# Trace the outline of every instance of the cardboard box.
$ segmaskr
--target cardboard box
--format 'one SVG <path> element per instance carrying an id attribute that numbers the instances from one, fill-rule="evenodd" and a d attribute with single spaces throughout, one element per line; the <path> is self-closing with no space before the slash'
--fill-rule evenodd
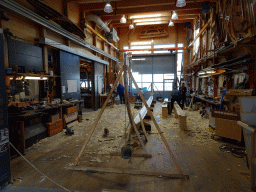
<path id="1" fill-rule="evenodd" d="M 239 141 L 241 141 L 242 137 L 242 129 L 240 125 L 238 125 L 236 120 L 232 120 L 219 118 L 216 118 L 215 123 L 215 133 L 216 135 L 232 139 Z"/>

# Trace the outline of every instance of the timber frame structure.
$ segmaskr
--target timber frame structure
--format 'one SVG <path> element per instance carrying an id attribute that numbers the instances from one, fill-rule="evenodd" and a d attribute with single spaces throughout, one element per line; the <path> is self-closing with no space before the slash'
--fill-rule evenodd
<path id="1" fill-rule="evenodd" d="M 127 65 L 127 53 L 124 53 L 124 63 L 123 68 L 120 69 L 119 73 L 115 82 L 111 90 L 108 95 L 106 100 L 103 106 L 94 123 L 89 135 L 86 139 L 84 144 L 77 158 L 76 159 L 73 167 L 66 167 L 67 170 L 80 171 L 84 171 L 97 173 L 111 173 L 126 174 L 139 175 L 156 176 L 160 176 L 160 175 L 164 177 L 180 179 L 189 179 L 189 175 L 184 175 L 177 161 L 166 140 L 151 111 L 138 86 L 133 76 L 132 75 L 131 70 Z M 114 90 L 117 85 L 118 82 L 121 77 L 123 72 L 124 72 L 124 79 L 125 95 L 126 99 L 125 100 L 128 113 L 131 126 L 130 130 L 131 129 L 134 129 L 139 139 L 143 149 L 145 147 L 144 146 L 141 140 L 133 118 L 132 115 L 129 101 L 128 97 L 127 74 L 128 74 L 135 86 L 142 100 L 142 101 L 147 109 L 147 111 L 153 121 L 154 124 L 156 128 L 159 133 L 161 138 L 165 145 L 178 171 L 178 173 L 172 174 L 173 173 L 153 172 L 136 170 L 114 169 L 109 168 L 89 167 L 78 167 L 78 162 L 90 139 L 101 117 Z M 147 155 L 148 154 L 138 154 L 135 156 L 139 157 Z"/>

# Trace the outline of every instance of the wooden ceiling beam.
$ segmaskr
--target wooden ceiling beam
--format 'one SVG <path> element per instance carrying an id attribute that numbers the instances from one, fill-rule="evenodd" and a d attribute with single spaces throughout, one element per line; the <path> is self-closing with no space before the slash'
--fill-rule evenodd
<path id="1" fill-rule="evenodd" d="M 101 16 L 101 18 L 103 21 L 110 20 L 114 21 L 116 20 L 120 21 L 120 20 L 122 16 L 121 13 L 120 15 L 112 16 L 114 15 L 108 16 Z M 167 12 L 158 17 L 154 17 L 148 18 L 148 19 L 160 18 L 165 19 L 171 19 L 171 12 Z M 199 13 L 195 13 L 189 14 L 181 15 L 177 12 L 179 17 L 182 17 L 193 18 L 197 17 Z M 125 19 L 128 19 L 129 21 L 130 15 L 129 15 L 125 17 L 127 18 Z M 142 19 L 147 19 L 147 18 L 139 18 Z M 134 20 L 133 18 L 132 20 Z"/>
<path id="2" fill-rule="evenodd" d="M 127 1 L 122 1 L 112 2 L 111 4 L 114 10 L 115 6 L 116 6 L 118 10 L 121 9 L 132 8 L 147 7 L 154 6 L 169 5 L 173 5 L 177 8 L 175 4 L 176 1 L 174 0 L 156 0 L 158 1 L 152 0 L 145 0 L 141 1 L 135 0 L 131 0 Z M 83 3 L 82 1 L 80 2 L 79 2 L 81 7 L 83 7 L 88 10 L 95 11 L 104 9 L 106 2 L 100 3 Z M 185 7 L 185 8 L 192 4 L 196 5 L 201 6 L 201 3 L 205 0 L 199 0 L 195 1 L 197 2 L 196 4 L 194 0 L 187 0 L 186 3 L 187 3 Z"/>
<path id="3" fill-rule="evenodd" d="M 116 12 L 114 11 L 108 15 L 130 14 L 141 13 L 146 13 L 153 14 L 148 12 L 163 11 L 172 11 L 176 10 L 180 11 L 184 11 L 185 13 L 190 11 L 193 10 L 193 11 L 197 11 L 197 13 L 200 13 L 201 8 L 199 8 L 195 5 L 192 5 L 185 8 L 178 8 L 174 5 L 163 5 L 159 6 L 154 6 L 143 8 L 130 8 L 117 10 Z M 106 15 L 106 14 L 103 9 L 98 11 L 91 11 L 89 12 L 100 16 Z M 85 10 L 84 10 L 84 11 L 88 12 Z M 178 15 L 180 14 L 178 13 L 177 13 Z"/>
<path id="4" fill-rule="evenodd" d="M 179 16 L 179 18 L 175 21 L 187 20 L 191 20 L 196 19 L 197 15 L 193 16 Z M 171 19 L 171 17 L 164 17 L 159 21 L 168 21 L 168 23 Z M 120 19 L 114 19 L 116 20 L 111 20 L 111 24 L 113 24 L 120 23 Z M 127 23 L 131 23 L 132 21 L 134 24 L 134 20 L 138 20 L 136 19 L 127 19 Z M 143 20 L 142 18 L 141 20 Z M 146 20 L 145 22 L 147 22 Z"/>
<path id="5" fill-rule="evenodd" d="M 131 24 L 129 23 L 123 23 L 125 24 L 119 23 L 113 23 L 115 24 L 111 24 L 115 27 L 127 27 Z M 188 20 L 175 20 L 174 23 L 180 23 L 191 22 L 194 20 L 190 19 L 186 19 Z M 164 22 L 160 24 L 156 24 L 159 25 L 165 25 L 169 23 L 169 21 L 162 21 Z M 134 24 L 135 28 L 137 27 L 148 26 L 146 25 L 138 25 Z"/>

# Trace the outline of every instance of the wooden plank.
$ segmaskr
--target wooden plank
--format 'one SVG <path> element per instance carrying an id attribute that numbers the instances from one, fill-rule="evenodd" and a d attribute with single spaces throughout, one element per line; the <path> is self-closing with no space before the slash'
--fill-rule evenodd
<path id="1" fill-rule="evenodd" d="M 168 144 L 163 134 L 162 133 L 162 132 L 155 119 L 152 112 L 151 112 L 150 108 L 147 104 L 137 84 L 132 74 L 130 69 L 128 69 L 129 74 L 139 94 L 142 100 L 148 111 L 149 115 L 150 115 L 152 120 L 160 135 L 162 140 L 164 143 L 169 153 L 172 158 L 175 165 L 181 175 L 183 175 L 183 173 L 177 161 Z"/>
<path id="2" fill-rule="evenodd" d="M 145 137 L 146 141 L 148 141 L 148 139 L 145 128 L 143 120 L 139 112 L 139 115 L 141 122 L 142 129 Z"/>
<path id="3" fill-rule="evenodd" d="M 132 157 L 139 157 L 148 158 L 152 158 L 152 155 L 150 154 L 132 154 Z M 109 154 L 112 156 L 121 156 L 121 153 L 117 152 L 113 152 Z"/>
<path id="4" fill-rule="evenodd" d="M 140 175 L 151 176 L 155 176 L 159 177 L 159 176 L 167 178 L 180 179 L 189 179 L 189 176 L 187 175 L 179 174 L 175 174 L 163 172 L 154 172 L 138 170 L 124 169 L 103 168 L 98 167 L 66 167 L 67 170 L 72 170 L 89 172 L 98 173 L 112 173 L 123 174 Z"/>
<path id="5" fill-rule="evenodd" d="M 246 124 L 241 121 L 237 121 L 237 125 L 238 124 L 244 128 L 250 130 L 252 132 L 256 131 L 255 130 L 252 126 L 251 128 L 250 126 Z"/>
<path id="6" fill-rule="evenodd" d="M 189 45 L 188 48 L 192 46 L 196 40 L 197 40 L 207 27 L 210 23 L 211 21 L 211 20 L 210 18 L 209 20 L 203 27 L 194 39 Z"/>
<path id="7" fill-rule="evenodd" d="M 137 128 L 135 124 L 131 110 L 130 105 L 128 94 L 128 90 L 127 77 L 127 66 L 125 62 L 124 64 L 124 83 L 125 87 L 124 85 L 125 91 L 125 101 L 127 109 L 130 122 L 132 126 L 131 126 L 135 131 L 136 134 L 143 149 L 145 149 L 144 143 L 143 142 L 141 138 Z"/>
<path id="8" fill-rule="evenodd" d="M 114 90 L 117 85 L 118 82 L 122 74 L 123 70 L 124 69 L 121 69 L 115 82 L 111 90 L 108 95 L 108 96 L 103 106 L 103 108 L 101 108 L 101 110 L 97 117 L 97 118 L 94 123 L 89 135 L 85 141 L 85 142 L 80 152 L 79 153 L 79 154 L 75 161 L 74 166 L 76 166 L 82 154 L 85 149 L 85 148 L 89 141 L 98 123 L 107 105 L 108 101 L 111 97 Z"/>

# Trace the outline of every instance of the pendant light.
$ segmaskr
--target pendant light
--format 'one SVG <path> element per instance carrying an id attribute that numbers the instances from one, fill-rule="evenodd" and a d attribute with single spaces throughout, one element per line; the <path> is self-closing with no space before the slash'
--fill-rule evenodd
<path id="1" fill-rule="evenodd" d="M 132 29 L 134 29 L 134 25 L 131 23 L 129 26 L 130 31 Z"/>
<path id="2" fill-rule="evenodd" d="M 170 27 L 174 26 L 174 23 L 171 19 L 168 26 Z"/>
<path id="3" fill-rule="evenodd" d="M 171 20 L 175 20 L 178 19 L 178 16 L 176 12 L 174 10 L 171 18 L 173 19 Z"/>
<path id="4" fill-rule="evenodd" d="M 184 7 L 186 5 L 186 1 L 184 0 L 177 0 L 176 6 L 179 7 Z"/>
<path id="5" fill-rule="evenodd" d="M 126 19 L 124 14 L 120 20 L 120 23 L 126 23 Z"/>
<path id="6" fill-rule="evenodd" d="M 107 0 L 107 2 L 104 8 L 104 12 L 109 13 L 113 12 L 113 9 L 110 3 L 110 0 Z"/>

